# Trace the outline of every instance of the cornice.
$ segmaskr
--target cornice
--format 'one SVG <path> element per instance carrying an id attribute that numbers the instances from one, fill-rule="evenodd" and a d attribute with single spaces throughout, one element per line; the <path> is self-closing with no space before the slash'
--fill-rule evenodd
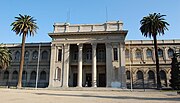
<path id="1" fill-rule="evenodd" d="M 58 36 L 68 36 L 77 35 L 75 36 L 80 35 L 101 35 L 108 34 L 106 35 L 110 34 L 108 35 L 117 34 L 118 34 L 126 36 L 128 32 L 128 30 L 121 30 L 119 31 L 99 31 L 85 32 L 70 32 L 56 33 L 49 33 L 47 34 L 51 37 Z"/>

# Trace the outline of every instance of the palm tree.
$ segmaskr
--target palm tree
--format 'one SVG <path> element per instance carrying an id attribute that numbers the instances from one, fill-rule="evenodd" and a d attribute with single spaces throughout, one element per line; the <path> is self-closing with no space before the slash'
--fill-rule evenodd
<path id="1" fill-rule="evenodd" d="M 19 17 L 15 17 L 16 20 L 10 25 L 14 27 L 12 27 L 12 31 L 13 31 L 17 34 L 15 35 L 19 35 L 21 36 L 22 34 L 22 43 L 21 54 L 20 65 L 19 74 L 17 88 L 21 88 L 22 86 L 22 74 L 24 62 L 24 58 L 25 44 L 26 35 L 27 37 L 29 33 L 30 36 L 34 36 L 34 33 L 35 35 L 37 28 L 38 30 L 38 26 L 37 26 L 35 21 L 37 20 L 32 17 L 28 15 L 24 15 L 24 16 L 20 14 L 19 13 Z"/>
<path id="2" fill-rule="evenodd" d="M 158 56 L 157 43 L 157 37 L 158 33 L 160 35 L 162 34 L 163 35 L 165 30 L 168 30 L 167 26 L 169 26 L 169 25 L 165 20 L 163 17 L 167 15 L 162 15 L 159 13 L 152 13 L 154 14 L 149 14 L 149 16 L 143 17 L 143 18 L 140 22 L 141 25 L 140 30 L 143 36 L 144 35 L 146 37 L 151 37 L 149 38 L 153 37 L 154 41 L 155 54 L 156 60 L 156 67 L 157 83 L 157 89 L 161 89 L 161 84 L 159 70 L 159 60 Z"/>
<path id="3" fill-rule="evenodd" d="M 11 59 L 12 59 L 10 50 L 6 47 L 4 47 L 0 45 L 0 69 L 7 69 L 7 68 L 10 64 Z"/>

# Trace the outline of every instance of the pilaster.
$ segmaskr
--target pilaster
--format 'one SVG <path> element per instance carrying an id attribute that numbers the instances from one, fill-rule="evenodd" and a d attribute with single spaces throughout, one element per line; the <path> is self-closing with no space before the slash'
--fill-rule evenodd
<path id="1" fill-rule="evenodd" d="M 147 48 L 142 48 L 142 53 L 143 51 L 142 56 L 142 60 L 145 61 L 147 60 L 147 55 L 146 54 Z"/>
<path id="2" fill-rule="evenodd" d="M 164 47 L 164 57 L 165 61 L 169 59 L 168 54 L 168 48 Z"/>
<path id="3" fill-rule="evenodd" d="M 123 42 L 122 44 L 121 42 L 119 47 L 120 53 L 120 68 L 121 82 L 120 80 L 121 84 L 121 88 L 126 88 L 126 79 L 125 66 L 125 43 Z"/>
<path id="4" fill-rule="evenodd" d="M 53 87 L 54 85 L 54 78 L 53 78 L 55 74 L 55 66 L 54 68 L 55 64 L 55 55 L 53 54 L 56 54 L 55 45 L 56 44 L 51 44 L 51 55 L 50 68 L 50 72 L 49 85 L 48 87 Z M 29 79 L 28 78 L 28 80 L 29 80 Z"/>

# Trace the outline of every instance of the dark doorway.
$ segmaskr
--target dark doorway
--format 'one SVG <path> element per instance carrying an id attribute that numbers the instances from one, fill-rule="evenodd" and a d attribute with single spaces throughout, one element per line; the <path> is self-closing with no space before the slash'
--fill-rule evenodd
<path id="1" fill-rule="evenodd" d="M 76 87 L 77 85 L 77 73 L 74 73 L 73 76 L 73 87 Z"/>
<path id="2" fill-rule="evenodd" d="M 92 85 L 92 74 L 91 73 L 87 73 L 86 76 L 85 88 L 86 87 L 91 87 Z"/>
<path id="3" fill-rule="evenodd" d="M 103 72 L 102 74 L 99 74 L 99 87 L 106 87 L 106 76 Z"/>

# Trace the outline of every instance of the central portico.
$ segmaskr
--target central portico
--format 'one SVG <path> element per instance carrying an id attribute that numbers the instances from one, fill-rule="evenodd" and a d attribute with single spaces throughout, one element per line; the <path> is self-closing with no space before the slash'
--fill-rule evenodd
<path id="1" fill-rule="evenodd" d="M 117 21 L 113 22 L 107 22 L 103 24 L 85 24 L 71 25 L 67 23 L 54 23 L 54 32 L 48 34 L 52 38 L 51 51 L 50 75 L 49 82 L 49 87 L 109 87 L 126 88 L 125 73 L 125 41 L 124 41 L 128 31 L 122 29 L 123 25 L 122 21 Z"/>

